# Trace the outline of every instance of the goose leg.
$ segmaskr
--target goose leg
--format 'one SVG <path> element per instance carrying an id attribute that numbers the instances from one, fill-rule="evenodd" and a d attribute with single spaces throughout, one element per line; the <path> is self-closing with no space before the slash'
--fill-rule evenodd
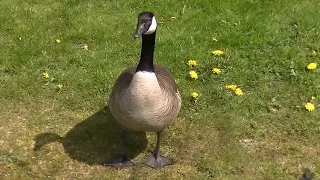
<path id="1" fill-rule="evenodd" d="M 122 130 L 121 133 L 121 143 L 120 152 L 118 156 L 114 159 L 110 161 L 103 163 L 104 166 L 109 166 L 115 168 L 116 170 L 120 170 L 124 168 L 131 167 L 129 166 L 134 166 L 134 163 L 129 159 L 125 150 L 124 143 L 125 134 L 125 130 Z"/>
<path id="2" fill-rule="evenodd" d="M 143 162 L 143 164 L 145 164 L 153 168 L 157 168 L 155 169 L 161 168 L 167 165 L 171 165 L 172 164 L 172 160 L 162 155 L 159 150 L 160 149 L 161 131 L 160 131 L 158 132 L 157 133 L 157 140 L 155 148 L 151 155 L 146 158 Z"/>

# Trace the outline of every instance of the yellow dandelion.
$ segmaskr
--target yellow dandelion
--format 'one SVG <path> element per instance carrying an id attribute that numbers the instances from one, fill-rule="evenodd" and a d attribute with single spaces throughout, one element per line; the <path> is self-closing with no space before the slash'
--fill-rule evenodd
<path id="1" fill-rule="evenodd" d="M 312 56 L 316 56 L 317 54 L 318 53 L 314 50 L 312 50 L 311 53 Z"/>
<path id="2" fill-rule="evenodd" d="M 231 84 L 233 85 L 227 85 L 226 88 L 230 90 L 235 91 L 237 89 L 237 85 Z"/>
<path id="3" fill-rule="evenodd" d="M 49 76 L 48 72 L 43 72 L 42 74 L 44 78 L 49 78 Z"/>
<path id="4" fill-rule="evenodd" d="M 56 43 L 60 43 L 61 42 L 60 39 L 56 39 L 55 41 Z"/>
<path id="5" fill-rule="evenodd" d="M 61 90 L 63 86 L 62 84 L 58 84 L 57 87 L 57 88 Z"/>
<path id="6" fill-rule="evenodd" d="M 217 41 L 216 37 L 212 37 L 213 42 L 214 41 Z"/>
<path id="7" fill-rule="evenodd" d="M 306 110 L 308 110 L 310 112 L 315 110 L 315 107 L 312 103 L 308 102 L 308 104 L 307 102 L 305 106 Z"/>
<path id="8" fill-rule="evenodd" d="M 211 52 L 213 53 L 211 54 L 218 56 L 225 54 L 224 53 L 224 51 L 220 50 L 215 50 Z"/>
<path id="9" fill-rule="evenodd" d="M 197 61 L 195 60 L 189 60 L 187 64 L 192 68 L 196 66 L 197 66 Z"/>
<path id="10" fill-rule="evenodd" d="M 193 70 L 189 72 L 190 77 L 193 79 L 197 79 L 198 78 L 198 74 L 194 71 Z"/>
<path id="11" fill-rule="evenodd" d="M 307 67 L 307 69 L 312 70 L 316 69 L 317 67 L 317 63 L 310 63 Z"/>
<path id="12" fill-rule="evenodd" d="M 243 91 L 239 88 L 236 88 L 235 90 L 235 94 L 239 96 L 242 96 L 243 95 Z"/>
<path id="13" fill-rule="evenodd" d="M 212 71 L 212 72 L 216 74 L 220 74 L 221 73 L 221 69 L 217 68 L 213 68 Z"/>
<path id="14" fill-rule="evenodd" d="M 196 99 L 200 96 L 199 95 L 197 92 L 193 92 L 192 94 L 191 92 L 191 96 L 195 99 Z"/>

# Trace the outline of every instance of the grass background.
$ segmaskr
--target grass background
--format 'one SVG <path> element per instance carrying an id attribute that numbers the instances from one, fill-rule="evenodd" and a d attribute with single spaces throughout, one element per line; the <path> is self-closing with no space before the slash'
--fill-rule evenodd
<path id="1" fill-rule="evenodd" d="M 309 71 L 305 69 L 309 62 L 319 62 L 320 56 L 310 56 L 311 50 L 319 52 L 320 4 L 316 0 L 302 1 L 294 0 L 272 1 L 254 0 L 232 1 L 203 0 L 195 1 L 143 1 L 131 0 L 90 1 L 60 0 L 56 1 L 18 0 L 2 0 L 0 15 L 0 96 L 1 100 L 0 113 L 0 177 L 11 179 L 25 178 L 30 179 L 103 179 L 196 179 L 296 179 L 300 177 L 304 168 L 310 168 L 319 179 L 320 167 L 320 113 L 317 109 L 311 113 L 304 110 L 304 105 L 313 95 L 317 98 L 313 101 L 318 109 L 320 87 L 319 70 Z M 130 136 L 126 143 L 137 166 L 120 171 L 100 166 L 100 163 L 116 154 L 119 143 L 118 126 L 113 120 L 106 106 L 106 100 L 111 88 L 117 77 L 125 67 L 136 64 L 139 58 L 141 40 L 132 39 L 138 13 L 146 10 L 153 11 L 158 21 L 157 41 L 155 55 L 155 63 L 164 65 L 170 70 L 177 81 L 183 100 L 183 106 L 178 120 L 166 130 L 161 149 L 168 156 L 175 160 L 175 164 L 160 170 L 153 170 L 138 163 L 152 150 L 155 138 L 153 134 L 145 133 Z M 200 65 L 196 69 L 200 77 L 195 81 L 190 81 L 187 77 L 189 69 L 185 63 L 190 59 L 196 59 Z M 225 85 L 233 83 L 240 85 L 244 92 L 244 96 L 238 97 L 226 90 Z M 216 49 L 223 49 L 227 54 L 222 57 L 213 57 L 210 52 Z M 199 91 L 200 97 L 196 103 L 189 100 L 192 91 Z M 222 75 L 212 75 L 211 67 L 221 67 Z M 88 45 L 89 51 L 80 50 L 79 45 L 84 43 Z M 50 79 L 44 79 L 41 74 L 45 71 L 49 72 Z M 64 84 L 61 92 L 56 89 L 57 84 Z M 212 41 L 211 37 L 217 37 L 217 42 Z M 62 43 L 55 43 L 55 39 L 60 39 Z"/>

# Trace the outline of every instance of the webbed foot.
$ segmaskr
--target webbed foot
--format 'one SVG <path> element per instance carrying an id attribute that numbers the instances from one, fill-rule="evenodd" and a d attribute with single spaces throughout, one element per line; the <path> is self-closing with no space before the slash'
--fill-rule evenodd
<path id="1" fill-rule="evenodd" d="M 126 155 L 121 155 L 117 157 L 114 160 L 108 161 L 102 164 L 105 166 L 109 166 L 115 168 L 116 170 L 120 170 L 124 168 L 127 168 L 135 165 L 134 164 Z"/>
<path id="2" fill-rule="evenodd" d="M 161 168 L 167 165 L 171 165 L 172 163 L 172 159 L 170 159 L 166 157 L 159 153 L 152 153 L 151 155 L 146 158 L 143 162 L 143 164 L 144 164 L 156 169 Z"/>

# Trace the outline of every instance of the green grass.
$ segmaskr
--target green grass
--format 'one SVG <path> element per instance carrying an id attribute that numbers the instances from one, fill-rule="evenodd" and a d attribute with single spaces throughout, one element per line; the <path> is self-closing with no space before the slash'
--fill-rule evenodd
<path id="1" fill-rule="evenodd" d="M 0 20 L 0 96 L 1 100 L 0 113 L 0 177 L 11 179 L 74 179 L 164 179 L 242 179 L 296 179 L 300 177 L 304 168 L 310 168 L 320 179 L 320 145 L 319 141 L 320 127 L 319 99 L 320 91 L 319 70 L 310 71 L 305 69 L 309 62 L 320 62 L 320 56 L 310 57 L 311 49 L 320 52 L 320 5 L 316 0 L 302 1 L 264 1 L 260 0 L 226 1 L 201 0 L 197 1 L 102 1 L 67 1 L 5 0 L 1 2 Z M 131 157 L 137 165 L 132 168 L 118 171 L 98 165 L 116 154 L 119 144 L 118 126 L 114 121 L 105 104 L 111 88 L 117 77 L 125 67 L 136 64 L 139 58 L 141 40 L 132 39 L 138 13 L 145 10 L 154 11 L 159 22 L 155 55 L 155 63 L 164 65 L 171 71 L 177 82 L 183 99 L 183 106 L 179 117 L 176 122 L 166 129 L 161 148 L 166 155 L 174 159 L 174 165 L 158 170 L 147 168 L 139 163 L 153 148 L 155 138 L 152 133 L 131 134 L 126 142 Z M 200 65 L 196 68 L 200 78 L 192 82 L 188 77 L 189 68 L 186 64 L 189 59 L 196 59 Z M 244 92 L 244 96 L 236 96 L 224 87 L 232 83 L 240 85 Z M 303 105 L 314 95 L 315 112 L 307 112 Z M 227 53 L 221 57 L 211 56 L 210 51 L 220 48 Z M 200 96 L 197 102 L 191 102 L 190 95 L 194 91 L 199 92 Z M 210 71 L 214 66 L 222 69 L 221 75 L 215 75 Z M 84 43 L 88 45 L 89 51 L 80 50 L 79 45 Z M 50 79 L 44 79 L 41 74 L 45 71 L 49 72 Z M 57 84 L 63 84 L 62 91 L 57 90 Z M 217 42 L 210 40 L 213 36 L 218 38 Z M 55 43 L 55 39 L 60 39 L 62 43 Z"/>

